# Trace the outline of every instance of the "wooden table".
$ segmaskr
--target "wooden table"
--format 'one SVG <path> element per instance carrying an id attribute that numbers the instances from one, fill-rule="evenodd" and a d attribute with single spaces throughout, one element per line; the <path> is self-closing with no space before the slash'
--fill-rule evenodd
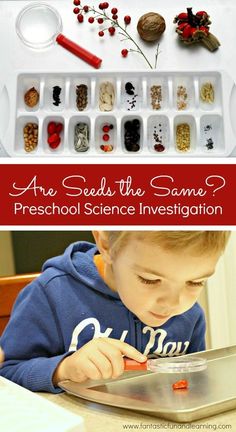
<path id="1" fill-rule="evenodd" d="M 208 418 L 203 419 L 192 423 L 192 427 L 190 429 L 188 422 L 185 429 L 181 423 L 181 429 L 178 428 L 178 424 L 162 419 L 157 418 L 122 409 L 111 407 L 89 402 L 67 394 L 63 393 L 57 395 L 45 393 L 38 393 L 43 397 L 70 411 L 83 417 L 85 421 L 86 432 L 121 432 L 125 430 L 146 430 L 173 431 L 176 424 L 176 430 L 222 430 L 236 431 L 236 410 L 231 411 Z M 196 424 L 196 429 L 194 427 Z"/>

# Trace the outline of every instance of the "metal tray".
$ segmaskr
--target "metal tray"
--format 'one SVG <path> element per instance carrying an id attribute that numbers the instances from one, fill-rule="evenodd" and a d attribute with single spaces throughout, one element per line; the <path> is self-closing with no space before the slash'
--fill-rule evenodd
<path id="1" fill-rule="evenodd" d="M 117 407 L 133 410 L 178 422 L 189 422 L 214 415 L 229 410 L 236 408 L 236 377 L 235 373 L 236 365 L 236 346 L 232 346 L 225 348 L 201 352 L 200 356 L 207 359 L 207 369 L 200 372 L 179 374 L 157 373 L 143 372 L 145 373 L 125 373 L 120 379 L 103 381 L 98 382 L 92 381 L 88 381 L 82 384 L 78 384 L 70 381 L 64 381 L 60 383 L 60 387 L 68 393 L 87 400 Z M 173 391 L 172 384 L 180 379 L 187 379 L 190 387 L 186 390 L 181 390 Z"/>

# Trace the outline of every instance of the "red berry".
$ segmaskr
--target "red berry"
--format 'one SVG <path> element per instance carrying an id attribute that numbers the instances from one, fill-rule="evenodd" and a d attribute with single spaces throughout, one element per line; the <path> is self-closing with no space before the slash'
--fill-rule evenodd
<path id="1" fill-rule="evenodd" d="M 113 36 L 115 33 L 116 29 L 113 27 L 109 27 L 108 30 L 111 36 Z"/>
<path id="2" fill-rule="evenodd" d="M 187 25 L 184 29 L 182 35 L 184 39 L 186 39 L 190 37 L 191 36 L 191 32 L 192 28 L 190 25 Z"/>
<path id="3" fill-rule="evenodd" d="M 101 37 L 105 36 L 104 35 L 104 31 L 99 31 L 98 35 Z"/>
<path id="4" fill-rule="evenodd" d="M 48 137 L 48 143 L 51 144 L 58 141 L 58 139 L 60 139 L 59 135 L 58 133 L 54 133 Z"/>
<path id="5" fill-rule="evenodd" d="M 118 15 L 117 14 L 113 14 L 112 17 L 113 20 L 117 20 L 118 19 Z"/>
<path id="6" fill-rule="evenodd" d="M 97 21 L 99 24 L 103 24 L 104 21 L 103 18 L 98 18 Z"/>
<path id="7" fill-rule="evenodd" d="M 112 8 L 111 11 L 112 14 L 115 15 L 118 13 L 118 9 L 116 8 Z"/>
<path id="8" fill-rule="evenodd" d="M 209 33 L 209 29 L 208 31 L 207 27 L 203 26 L 201 26 L 200 25 L 199 30 L 205 32 L 207 35 Z"/>
<path id="9" fill-rule="evenodd" d="M 191 36 L 193 36 L 197 29 L 198 28 L 193 28 L 195 27 L 191 28 Z"/>
<path id="10" fill-rule="evenodd" d="M 178 30 L 182 31 L 188 24 L 185 22 L 181 23 L 180 23 L 177 28 Z"/>
<path id="11" fill-rule="evenodd" d="M 83 8 L 83 9 L 86 14 L 89 10 L 89 6 L 85 5 Z"/>
<path id="12" fill-rule="evenodd" d="M 50 148 L 55 149 L 60 145 L 61 141 L 60 136 L 57 141 L 54 142 L 49 144 Z"/>
<path id="13" fill-rule="evenodd" d="M 99 9 L 103 10 L 104 8 L 104 3 L 100 3 L 99 5 Z"/>
<path id="14" fill-rule="evenodd" d="M 195 14 L 198 16 L 202 16 L 201 17 L 205 15 L 208 16 L 207 12 L 203 11 L 199 11 Z"/>
<path id="15" fill-rule="evenodd" d="M 172 385 L 173 390 L 183 389 L 187 389 L 188 387 L 188 381 L 186 380 L 180 380 L 175 383 L 173 384 Z"/>
<path id="16" fill-rule="evenodd" d="M 75 7 L 73 10 L 74 13 L 77 14 L 81 11 L 80 10 L 78 7 Z"/>
<path id="17" fill-rule="evenodd" d="M 128 50 L 127 49 L 123 49 L 121 52 L 121 53 L 123 57 L 127 57 L 128 53 Z"/>
<path id="18" fill-rule="evenodd" d="M 82 14 L 78 14 L 77 17 L 77 19 L 81 24 L 84 20 L 84 18 Z"/>
<path id="19" fill-rule="evenodd" d="M 56 123 L 54 122 L 49 122 L 47 127 L 47 131 L 49 135 L 51 135 L 55 133 L 56 131 Z"/>
<path id="20" fill-rule="evenodd" d="M 180 13 L 177 18 L 179 19 L 177 20 L 182 20 L 180 21 L 185 20 L 187 21 L 188 19 L 188 14 L 186 13 Z"/>
<path id="21" fill-rule="evenodd" d="M 163 152 L 165 149 L 165 147 L 161 144 L 155 144 L 154 149 L 158 152 Z"/>
<path id="22" fill-rule="evenodd" d="M 104 2 L 103 5 L 103 9 L 107 9 L 109 7 L 109 3 L 108 2 Z"/>
<path id="23" fill-rule="evenodd" d="M 59 135 L 62 131 L 63 129 L 63 124 L 62 123 L 58 123 L 56 126 L 56 131 Z"/>
<path id="24" fill-rule="evenodd" d="M 105 142 L 109 141 L 110 137 L 109 134 L 104 134 L 103 137 L 103 141 L 107 141 Z"/>
<path id="25" fill-rule="evenodd" d="M 93 22 L 94 24 L 94 18 L 92 17 L 91 16 L 88 20 L 88 22 L 92 24 Z"/>
<path id="26" fill-rule="evenodd" d="M 110 128 L 108 125 L 104 125 L 102 130 L 104 130 L 102 131 L 106 133 L 109 132 Z"/>
<path id="27" fill-rule="evenodd" d="M 80 3 L 80 0 L 75 0 L 73 1 L 74 5 L 78 6 L 79 4 L 80 6 L 81 1 Z"/>
<path id="28" fill-rule="evenodd" d="M 126 25 L 130 24 L 131 20 L 131 17 L 127 15 L 124 17 L 124 21 Z"/>

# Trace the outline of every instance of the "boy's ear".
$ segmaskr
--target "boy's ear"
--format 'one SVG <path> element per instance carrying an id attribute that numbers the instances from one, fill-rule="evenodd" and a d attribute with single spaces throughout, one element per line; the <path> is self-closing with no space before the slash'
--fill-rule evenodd
<path id="1" fill-rule="evenodd" d="M 108 237 L 105 231 L 92 231 L 92 233 L 96 243 L 98 249 L 103 258 L 104 262 L 105 262 L 108 264 L 112 264 L 112 261 L 110 252 L 110 248 L 109 244 Z"/>

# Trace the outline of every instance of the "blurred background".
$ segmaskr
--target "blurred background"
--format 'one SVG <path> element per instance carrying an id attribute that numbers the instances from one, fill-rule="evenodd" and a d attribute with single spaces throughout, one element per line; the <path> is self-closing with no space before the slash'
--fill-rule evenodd
<path id="1" fill-rule="evenodd" d="M 225 253 L 219 261 L 215 275 L 209 279 L 206 289 L 202 293 L 199 301 L 205 311 L 207 322 L 207 349 L 223 347 L 236 344 L 236 313 L 235 315 L 236 304 L 236 232 L 232 232 L 231 238 L 228 245 Z M 71 243 L 82 240 L 93 242 L 93 237 L 91 231 L 0 231 L 0 276 L 8 276 L 34 272 L 40 272 L 43 264 L 48 258 L 62 254 L 67 246 Z"/>

